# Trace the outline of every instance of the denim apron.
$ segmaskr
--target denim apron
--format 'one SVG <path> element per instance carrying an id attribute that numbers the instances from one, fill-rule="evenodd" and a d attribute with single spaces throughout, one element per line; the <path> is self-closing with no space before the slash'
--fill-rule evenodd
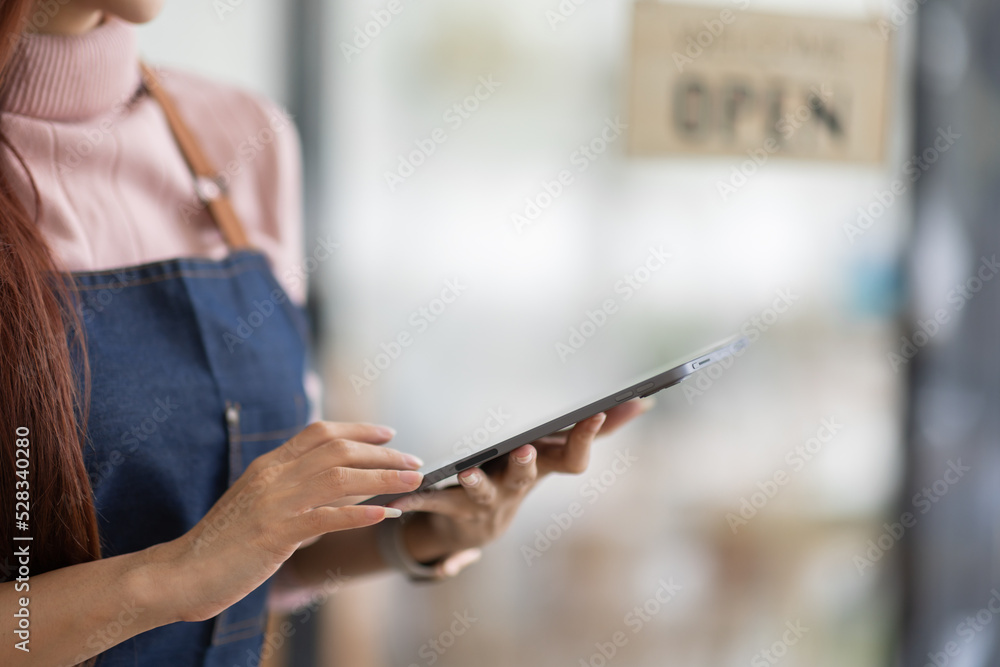
<path id="1" fill-rule="evenodd" d="M 107 557 L 136 551 L 179 537 L 197 523 L 254 458 L 282 444 L 306 424 L 308 412 L 303 382 L 306 359 L 306 329 L 304 313 L 289 301 L 262 254 L 245 246 L 245 238 L 230 208 L 227 226 L 219 225 L 232 251 L 223 261 L 183 258 L 116 270 L 71 274 L 85 330 L 90 369 L 90 398 L 84 459 L 94 495 L 103 555 Z M 145 667 L 258 667 L 263 640 L 268 582 L 213 619 L 195 623 L 175 623 L 142 633 L 103 652 L 96 663 L 102 667 L 136 666 Z M 172 108 L 163 110 L 195 176 L 208 169 L 202 155 L 191 156 L 191 137 Z M 154 92 L 148 75 L 146 88 L 164 106 L 169 104 L 162 91 Z M 126 608 L 117 620 L 124 623 L 136 612 Z M 209 205 L 214 220 L 220 223 L 218 211 Z"/>

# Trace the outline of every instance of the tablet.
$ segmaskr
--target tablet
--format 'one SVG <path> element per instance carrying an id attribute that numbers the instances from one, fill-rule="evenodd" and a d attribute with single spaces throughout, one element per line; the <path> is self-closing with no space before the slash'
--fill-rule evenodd
<path id="1" fill-rule="evenodd" d="M 410 493 L 415 493 L 442 482 L 466 469 L 484 465 L 506 455 L 519 447 L 572 426 L 581 421 L 634 398 L 642 398 L 684 381 L 695 373 L 712 365 L 725 358 L 741 353 L 749 343 L 747 337 L 738 337 L 721 342 L 685 357 L 686 361 L 670 363 L 644 373 L 633 382 L 607 394 L 598 400 L 588 403 L 503 441 L 487 446 L 473 454 L 441 466 L 425 474 L 420 487 Z M 384 505 L 409 493 L 376 495 L 359 503 L 365 505 Z"/>

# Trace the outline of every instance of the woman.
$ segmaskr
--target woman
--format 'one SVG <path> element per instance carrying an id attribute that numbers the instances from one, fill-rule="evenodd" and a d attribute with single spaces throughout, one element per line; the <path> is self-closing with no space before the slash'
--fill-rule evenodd
<path id="1" fill-rule="evenodd" d="M 393 430 L 372 424 L 308 421 L 302 285 L 291 269 L 300 256 L 298 141 L 285 116 L 270 102 L 185 74 L 141 69 L 130 22 L 149 21 L 159 10 L 159 0 L 5 0 L 0 7 L 0 143 L 3 155 L 0 173 L 0 387 L 3 571 L 0 599 L 4 628 L 0 664 L 51 665 L 94 661 L 104 665 L 230 665 L 251 662 L 260 650 L 267 597 L 280 589 L 318 585 L 331 571 L 350 578 L 394 566 L 414 576 L 449 577 L 476 558 L 477 548 L 500 535 L 536 479 L 550 472 L 582 472 L 592 439 L 642 412 L 634 402 L 580 423 L 566 436 L 523 446 L 498 471 L 467 470 L 454 488 L 405 497 L 390 508 L 346 505 L 351 497 L 411 491 L 421 482 L 419 459 L 386 447 Z M 236 325 L 254 309 L 265 317 L 245 336 Z M 405 512 L 413 520 L 379 523 Z"/>

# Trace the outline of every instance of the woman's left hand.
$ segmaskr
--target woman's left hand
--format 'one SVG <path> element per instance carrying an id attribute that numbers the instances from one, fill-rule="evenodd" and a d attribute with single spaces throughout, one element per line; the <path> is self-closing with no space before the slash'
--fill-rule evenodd
<path id="1" fill-rule="evenodd" d="M 413 493 L 388 504 L 405 512 L 417 512 L 407 520 L 404 536 L 407 547 L 417 561 L 428 562 L 449 555 L 435 566 L 440 577 L 452 576 L 479 558 L 479 547 L 497 538 L 506 530 L 526 495 L 542 477 L 552 472 L 578 474 L 586 471 L 589 461 L 591 444 L 596 436 L 608 434 L 650 408 L 652 399 L 630 401 L 576 424 L 571 430 L 551 435 L 517 449 L 508 454 L 505 465 L 489 475 L 479 467 L 466 470 L 458 475 L 459 485 L 437 490 Z"/>

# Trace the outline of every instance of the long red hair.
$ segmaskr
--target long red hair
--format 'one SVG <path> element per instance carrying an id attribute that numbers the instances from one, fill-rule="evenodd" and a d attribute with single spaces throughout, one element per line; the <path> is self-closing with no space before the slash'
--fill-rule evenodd
<path id="1" fill-rule="evenodd" d="M 28 170 L 0 123 L 0 327 L 0 559 L 0 582 L 17 577 L 13 535 L 32 535 L 30 575 L 100 558 L 98 530 L 90 484 L 84 467 L 82 446 L 86 407 L 87 368 L 80 321 L 67 286 L 36 222 L 42 203 L 32 181 L 34 217 L 15 190 L 12 174 L 16 169 Z M 20 36 L 34 25 L 30 13 L 34 0 L 3 0 L 0 4 L 0 92 L 4 87 Z M 28 473 L 30 505 L 27 531 L 15 530 L 15 513 L 25 509 L 16 505 L 17 457 L 15 438 L 26 429 L 30 446 Z M 0 112 L 5 103 L 0 95 Z"/>

